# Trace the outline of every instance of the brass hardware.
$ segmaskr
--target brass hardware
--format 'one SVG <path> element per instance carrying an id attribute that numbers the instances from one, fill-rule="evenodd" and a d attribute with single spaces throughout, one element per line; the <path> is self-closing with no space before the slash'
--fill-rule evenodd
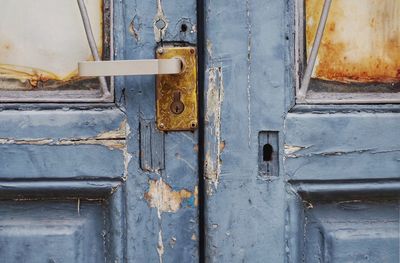
<path id="1" fill-rule="evenodd" d="M 178 58 L 182 60 L 182 71 L 180 74 L 168 75 L 157 75 L 156 86 L 156 112 L 157 120 L 156 120 L 158 129 L 164 131 L 171 131 L 194 130 L 198 127 L 197 83 L 197 60 L 195 47 L 164 46 L 162 48 L 158 48 L 156 53 L 157 59 L 167 59 Z"/>
<path id="2" fill-rule="evenodd" d="M 174 91 L 173 96 L 173 102 L 171 104 L 170 108 L 172 112 L 172 113 L 177 114 L 181 114 L 184 110 L 184 105 L 181 100 L 181 92 L 179 91 Z"/>

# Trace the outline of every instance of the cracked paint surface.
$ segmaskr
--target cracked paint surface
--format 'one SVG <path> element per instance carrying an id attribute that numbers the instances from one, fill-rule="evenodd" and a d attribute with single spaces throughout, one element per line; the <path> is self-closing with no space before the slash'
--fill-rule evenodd
<path id="1" fill-rule="evenodd" d="M 297 154 L 296 153 L 304 149 L 308 148 L 309 147 L 301 146 L 289 145 L 285 144 L 284 147 L 284 151 L 286 159 L 287 158 L 296 158 L 297 156 Z"/>
<path id="2" fill-rule="evenodd" d="M 0 144 L 5 144 L 28 145 L 102 145 L 107 147 L 112 150 L 115 149 L 121 150 L 125 149 L 127 132 L 129 129 L 125 119 L 120 125 L 118 129 L 101 133 L 94 137 L 65 139 L 20 139 L 4 138 L 0 138 Z"/>
<path id="3" fill-rule="evenodd" d="M 161 0 L 157 0 L 157 13 L 153 20 L 153 24 L 155 40 L 157 43 L 162 41 L 164 38 L 166 31 L 168 27 L 169 23 L 164 13 L 162 6 L 162 2 Z"/>

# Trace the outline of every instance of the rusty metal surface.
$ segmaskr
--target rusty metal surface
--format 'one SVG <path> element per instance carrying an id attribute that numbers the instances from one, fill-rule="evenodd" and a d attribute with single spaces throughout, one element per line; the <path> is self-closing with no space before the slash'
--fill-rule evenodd
<path id="1" fill-rule="evenodd" d="M 388 0 L 339 0 L 333 1 L 327 24 L 312 77 L 327 80 L 346 82 L 374 82 L 387 83 L 400 82 L 400 1 Z M 306 37 L 307 53 L 309 54 L 314 38 L 322 8 L 323 0 L 306 0 Z"/>
<path id="2" fill-rule="evenodd" d="M 195 130 L 198 126 L 197 84 L 197 56 L 195 47 L 184 47 L 164 46 L 163 48 L 157 50 L 157 58 L 159 59 L 182 58 L 183 64 L 183 68 L 182 73 L 173 75 L 157 75 L 156 92 L 157 127 L 161 131 Z"/>
<path id="3" fill-rule="evenodd" d="M 77 62 L 81 60 L 92 60 L 92 56 L 87 42 L 78 7 L 76 1 L 64 0 L 55 1 L 49 0 L 25 1 L 3 0 L 0 12 L 0 89 L 13 90 L 53 89 L 64 86 L 78 79 L 77 72 Z M 89 0 L 87 5 L 99 51 L 103 52 L 103 34 L 103 24 L 105 23 L 103 15 L 103 0 Z"/>

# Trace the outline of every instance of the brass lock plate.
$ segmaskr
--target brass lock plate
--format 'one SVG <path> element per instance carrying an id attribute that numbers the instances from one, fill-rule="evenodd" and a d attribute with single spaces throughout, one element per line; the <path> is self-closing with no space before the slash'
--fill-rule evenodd
<path id="1" fill-rule="evenodd" d="M 198 125 L 197 70 L 197 55 L 196 48 L 191 46 L 182 47 L 178 46 L 165 46 L 159 47 L 156 52 L 157 59 L 163 59 L 180 58 L 183 62 L 181 74 L 161 75 L 157 75 L 156 82 L 156 121 L 158 129 L 162 131 L 191 131 L 197 129 Z"/>

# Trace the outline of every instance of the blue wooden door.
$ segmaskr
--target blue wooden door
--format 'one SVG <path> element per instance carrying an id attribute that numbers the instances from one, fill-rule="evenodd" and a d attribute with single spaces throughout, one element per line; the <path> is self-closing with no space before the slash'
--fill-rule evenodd
<path id="1" fill-rule="evenodd" d="M 305 70 L 324 1 L 304 1 L 222 0 L 218 1 L 206 1 L 204 16 L 206 45 L 205 90 L 203 95 L 205 99 L 204 167 L 205 185 L 206 258 L 208 262 L 399 262 L 399 178 L 400 174 L 399 151 L 400 144 L 399 86 L 399 78 L 389 65 L 399 65 L 395 55 L 389 55 L 390 49 L 381 46 L 391 35 L 395 40 L 398 55 L 398 1 L 377 2 L 369 1 L 332 1 L 314 72 L 306 93 L 301 85 L 306 74 Z M 386 18 L 378 31 L 369 23 L 383 14 Z M 384 79 L 379 73 L 381 66 L 386 67 Z M 360 57 L 364 56 L 366 51 L 366 61 L 360 62 Z M 376 64 L 375 57 L 381 56 L 380 62 Z M 373 32 L 386 32 L 384 36 Z M 369 71 L 367 67 L 372 65 L 374 69 Z M 371 42 L 375 48 L 368 49 Z"/>
<path id="2" fill-rule="evenodd" d="M 198 176 L 198 131 L 160 132 L 155 126 L 155 76 L 119 77 L 105 81 L 112 96 L 98 98 L 98 86 L 72 78 L 66 81 L 47 70 L 31 69 L 32 58 L 54 47 L 54 61 L 48 53 L 40 67 L 45 68 L 72 60 L 79 47 L 89 51 L 76 1 L 63 1 L 57 2 L 42 0 L 33 5 L 23 1 L 26 9 L 17 7 L 22 2 L 4 1 L 0 20 L 2 33 L 9 33 L 10 38 L 1 38 L 0 64 L 15 62 L 15 67 L 2 65 L 0 127 L 0 262 L 58 263 L 65 262 L 197 262 L 199 257 Z M 168 42 L 196 45 L 197 37 L 196 1 L 137 1 L 133 0 L 113 1 L 88 0 L 86 4 L 92 19 L 92 28 L 99 46 L 103 43 L 103 59 L 154 59 L 156 47 Z M 10 55 L 16 43 L 23 39 L 28 56 L 21 56 L 18 61 Z M 39 41 L 31 26 L 40 31 L 46 29 Z M 65 25 L 65 31 L 51 26 Z M 32 17 L 31 21 L 24 20 L 25 16 Z M 70 50 L 64 54 L 60 47 Z M 91 9 L 97 3 L 102 7 Z M 84 42 L 73 42 L 83 38 Z M 30 65 L 19 65 L 20 61 Z"/>

